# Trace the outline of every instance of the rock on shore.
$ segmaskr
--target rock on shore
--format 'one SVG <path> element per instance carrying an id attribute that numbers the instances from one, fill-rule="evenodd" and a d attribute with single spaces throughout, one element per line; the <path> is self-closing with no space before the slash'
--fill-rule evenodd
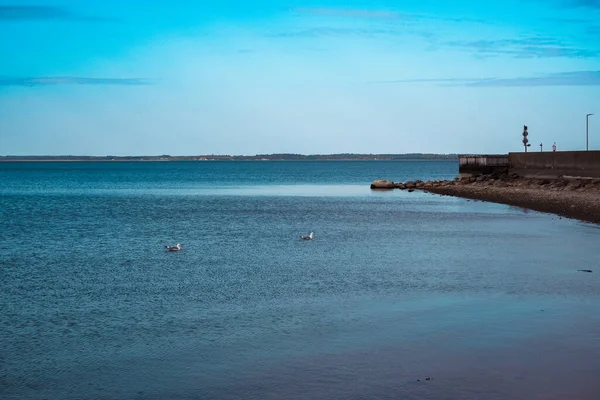
<path id="1" fill-rule="evenodd" d="M 482 175 L 475 177 L 459 178 L 449 181 L 430 181 L 424 182 L 419 180 L 406 182 L 378 181 L 373 182 L 371 188 L 391 189 L 396 188 L 403 190 L 421 190 L 426 192 L 507 204 L 539 211 L 557 214 L 590 222 L 600 223 L 600 179 L 529 179 L 520 177 L 515 174 Z"/>
<path id="2" fill-rule="evenodd" d="M 373 189 L 393 189 L 396 187 L 394 182 L 393 181 L 381 180 L 376 180 L 371 184 L 370 188 Z"/>

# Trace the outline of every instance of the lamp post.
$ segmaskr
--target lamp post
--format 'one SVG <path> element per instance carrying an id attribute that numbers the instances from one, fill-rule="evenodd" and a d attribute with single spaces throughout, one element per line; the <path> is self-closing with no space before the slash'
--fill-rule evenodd
<path id="1" fill-rule="evenodd" d="M 593 113 L 589 113 L 591 114 L 586 114 L 586 151 L 590 150 L 589 149 L 589 144 L 588 146 L 589 140 L 588 132 L 589 130 L 589 116 L 594 115 Z"/>

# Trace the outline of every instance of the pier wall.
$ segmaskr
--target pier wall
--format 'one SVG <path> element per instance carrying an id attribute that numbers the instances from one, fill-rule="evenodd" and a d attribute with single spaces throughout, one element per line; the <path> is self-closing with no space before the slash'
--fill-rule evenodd
<path id="1" fill-rule="evenodd" d="M 561 152 L 528 152 L 508 153 L 509 170 L 525 177 L 556 178 L 562 176 L 600 178 L 600 151 L 565 151 Z"/>
<path id="2" fill-rule="evenodd" d="M 498 171 L 507 170 L 509 166 L 509 162 L 508 155 L 465 155 L 458 155 L 459 163 L 459 176 L 469 176 L 481 174 L 490 174 Z"/>

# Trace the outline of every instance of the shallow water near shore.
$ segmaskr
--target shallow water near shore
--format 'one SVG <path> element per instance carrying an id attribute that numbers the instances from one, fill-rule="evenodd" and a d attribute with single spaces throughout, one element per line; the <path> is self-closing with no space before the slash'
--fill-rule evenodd
<path id="1" fill-rule="evenodd" d="M 130 163 L 0 163 L 0 303 L 4 307 L 0 333 L 0 397 L 4 399 L 396 399 L 597 399 L 600 393 L 597 376 L 600 371 L 600 261 L 597 250 L 600 239 L 599 226 L 508 206 L 415 192 L 369 190 L 374 179 L 409 180 L 452 179 L 457 173 L 456 161 L 400 162 L 204 162 Z M 180 253 L 165 252 L 164 244 L 183 243 Z M 298 236 L 315 231 L 314 241 L 301 241 Z"/>

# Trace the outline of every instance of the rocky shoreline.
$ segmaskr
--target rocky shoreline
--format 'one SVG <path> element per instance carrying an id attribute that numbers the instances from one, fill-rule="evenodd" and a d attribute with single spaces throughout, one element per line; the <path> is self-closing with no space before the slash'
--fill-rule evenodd
<path id="1" fill-rule="evenodd" d="M 463 177 L 448 181 L 419 181 L 397 182 L 382 180 L 377 180 L 371 184 L 371 189 L 395 189 L 406 190 L 410 192 L 417 190 L 438 194 L 506 204 L 554 214 L 600 224 L 600 179 L 576 178 L 543 179 L 529 178 L 524 178 L 516 174 L 502 174 L 482 175 L 474 177 Z"/>

